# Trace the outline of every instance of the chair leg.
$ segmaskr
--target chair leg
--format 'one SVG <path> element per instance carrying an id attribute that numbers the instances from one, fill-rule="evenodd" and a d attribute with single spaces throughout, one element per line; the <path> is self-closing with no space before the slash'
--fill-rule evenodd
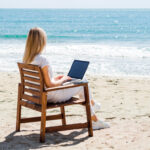
<path id="1" fill-rule="evenodd" d="M 47 99 L 47 95 L 46 97 L 45 92 L 42 96 L 42 106 L 41 119 L 41 123 L 40 136 L 40 141 L 41 143 L 45 142 L 45 134 L 46 128 L 45 130 L 46 126 L 46 113 Z"/>
<path id="2" fill-rule="evenodd" d="M 20 131 L 20 127 L 21 113 L 21 106 L 19 102 L 18 101 L 17 107 L 17 111 L 16 124 L 16 131 Z"/>
<path id="3" fill-rule="evenodd" d="M 17 109 L 16 122 L 16 131 L 20 131 L 20 127 L 21 113 L 21 104 L 20 103 L 21 95 L 22 89 L 21 91 L 21 86 L 19 83 L 18 88 L 18 96 Z"/>
<path id="4" fill-rule="evenodd" d="M 90 137 L 94 136 L 93 135 L 92 121 L 91 118 L 90 106 L 87 104 L 86 105 L 86 111 L 88 124 L 88 132 Z"/>
<path id="5" fill-rule="evenodd" d="M 62 125 L 66 125 L 66 121 L 65 110 L 64 106 L 60 107 L 61 109 L 62 121 Z"/>
<path id="6" fill-rule="evenodd" d="M 86 111 L 88 126 L 88 132 L 90 137 L 94 136 L 93 135 L 92 121 L 90 107 L 89 95 L 88 90 L 88 86 L 85 86 L 84 89 L 85 98 L 86 102 L 85 107 L 86 107 Z"/>

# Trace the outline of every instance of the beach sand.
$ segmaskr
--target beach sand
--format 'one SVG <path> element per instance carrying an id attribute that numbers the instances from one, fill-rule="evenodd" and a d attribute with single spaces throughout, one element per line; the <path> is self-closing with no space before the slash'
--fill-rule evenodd
<path id="1" fill-rule="evenodd" d="M 122 77 L 100 76 L 87 76 L 88 80 L 89 80 L 92 93 L 95 100 L 101 103 L 101 109 L 96 113 L 99 118 L 105 118 L 103 119 L 111 124 L 111 128 L 107 129 L 99 130 L 94 130 L 94 137 L 88 137 L 87 129 L 79 130 L 74 130 L 51 133 L 46 134 L 46 143 L 39 143 L 39 135 L 40 123 L 30 123 L 21 125 L 21 132 L 15 132 L 16 116 L 17 94 L 17 85 L 20 79 L 19 77 L 19 73 L 2 73 L 1 71 L 0 76 L 0 150 L 27 150 L 31 149 L 52 150 L 56 149 L 67 150 L 67 149 L 76 150 L 84 149 L 89 150 L 93 149 L 106 150 L 150 150 L 150 78 L 138 77 Z M 70 106 L 66 108 L 67 122 L 72 123 L 80 121 L 85 121 L 85 111 L 83 106 Z M 23 111 L 23 116 L 39 116 L 40 113 L 24 108 Z M 48 121 L 46 126 L 51 125 L 60 124 L 62 121 Z M 52 114 L 60 112 L 57 108 L 53 110 L 48 110 L 48 114 L 50 113 Z"/>

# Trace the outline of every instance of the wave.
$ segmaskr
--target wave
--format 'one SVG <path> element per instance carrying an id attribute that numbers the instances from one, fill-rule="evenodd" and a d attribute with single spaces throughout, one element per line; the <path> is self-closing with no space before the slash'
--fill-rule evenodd
<path id="1" fill-rule="evenodd" d="M 127 59 L 127 58 L 131 59 L 132 58 L 150 58 L 150 46 L 145 47 L 132 46 L 114 45 L 113 44 L 111 45 L 93 44 L 73 44 L 57 45 L 52 45 L 48 43 L 46 48 L 47 53 L 50 54 L 53 52 L 56 54 L 59 54 L 61 50 L 61 54 L 64 54 L 64 56 L 67 52 L 69 55 L 74 54 L 72 55 L 83 56 L 90 56 L 93 58 L 117 58 L 115 57 L 123 58 Z"/>
<path id="2" fill-rule="evenodd" d="M 150 58 L 150 47 L 148 44 L 147 46 L 143 45 L 124 45 L 121 43 L 113 44 L 107 44 L 99 43 L 101 44 L 95 43 L 52 43 L 48 41 L 47 44 L 46 49 L 46 53 L 50 56 L 52 52 L 53 53 L 57 55 L 63 54 L 61 55 L 68 55 L 87 56 L 93 56 L 95 59 L 96 57 L 103 58 L 117 58 L 115 57 L 123 58 L 127 59 L 127 58 L 131 59 L 132 58 Z M 22 51 L 20 50 L 24 51 L 25 43 L 25 41 L 21 41 L 20 39 L 20 42 L 11 40 L 6 41 L 6 40 L 0 42 L 0 54 L 4 54 L 2 53 L 8 54 L 12 52 L 16 54 L 17 53 Z"/>
<path id="3" fill-rule="evenodd" d="M 118 43 L 122 42 L 124 44 L 128 43 L 129 44 L 133 44 L 135 43 L 137 45 L 142 44 L 146 44 L 150 42 L 149 38 L 145 37 L 138 37 L 136 34 L 136 38 L 135 38 L 131 36 L 120 35 L 110 34 L 109 38 L 107 34 L 102 34 L 80 33 L 74 33 L 76 34 L 70 33 L 65 33 L 61 32 L 63 33 L 49 34 L 48 32 L 47 36 L 48 42 L 53 43 L 73 43 L 71 44 L 76 43 L 94 43 L 92 44 L 99 43 L 107 43 L 105 44 L 114 43 Z M 21 41 L 26 39 L 27 38 L 27 34 L 0 34 L 0 39 L 5 40 L 13 39 L 16 40 Z"/>
<path id="4" fill-rule="evenodd" d="M 27 38 L 27 35 L 15 35 L 8 34 L 4 35 L 0 35 L 0 38 L 3 39 L 23 39 Z"/>
<path id="5" fill-rule="evenodd" d="M 149 62 L 150 56 L 150 47 L 146 47 L 130 46 L 129 47 L 121 45 L 115 46 L 117 45 L 111 45 L 89 44 L 52 44 L 48 43 L 46 47 L 46 50 L 44 50 L 44 54 L 50 61 L 55 69 L 55 70 L 59 70 L 61 72 L 67 71 L 69 69 L 71 62 L 72 64 L 73 59 L 76 59 L 87 60 L 91 62 L 88 71 L 89 74 L 94 74 L 117 75 L 150 75 L 150 60 Z M 23 52 L 24 52 L 25 42 L 20 43 L 16 42 L 12 42 L 12 39 L 10 43 L 8 42 L 0 43 L 0 71 L 4 71 L 6 70 L 13 71 L 17 71 L 18 69 L 16 63 L 22 60 Z M 62 58 L 66 58 L 62 60 Z"/>
<path id="6" fill-rule="evenodd" d="M 48 37 L 47 35 L 48 39 L 80 39 L 81 36 L 75 35 L 76 36 L 68 35 L 48 35 Z M 3 39 L 8 39 L 6 38 L 11 39 L 11 38 L 14 39 L 26 39 L 27 37 L 27 35 L 19 35 L 15 34 L 15 35 L 10 34 L 6 34 L 4 35 L 0 35 L 0 38 Z"/>

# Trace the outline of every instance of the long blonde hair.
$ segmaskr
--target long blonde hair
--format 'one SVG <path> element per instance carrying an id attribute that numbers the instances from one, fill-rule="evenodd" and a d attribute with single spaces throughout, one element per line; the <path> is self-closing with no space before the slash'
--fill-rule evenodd
<path id="1" fill-rule="evenodd" d="M 36 27 L 31 29 L 30 29 L 27 39 L 25 49 L 23 60 L 24 63 L 28 64 L 32 62 L 34 58 L 37 54 L 41 53 L 44 48 L 46 44 L 46 34 L 44 30 L 40 28 Z"/>

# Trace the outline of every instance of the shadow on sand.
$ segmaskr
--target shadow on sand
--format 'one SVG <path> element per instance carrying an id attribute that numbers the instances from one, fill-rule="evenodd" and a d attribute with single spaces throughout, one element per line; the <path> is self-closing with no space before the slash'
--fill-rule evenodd
<path id="1" fill-rule="evenodd" d="M 10 133 L 9 135 L 5 137 L 5 141 L 1 142 L 0 145 L 0 150 L 25 150 L 34 149 L 50 147 L 67 146 L 71 146 L 76 145 L 88 139 L 90 137 L 87 135 L 87 129 L 81 129 L 83 130 L 74 131 L 70 131 L 69 134 L 66 135 L 59 132 L 49 133 L 46 134 L 46 139 L 45 143 L 40 143 L 39 141 L 39 137 L 40 135 L 36 133 L 32 134 L 25 135 L 21 135 L 21 133 L 22 132 L 26 133 L 28 131 L 22 130 L 21 132 L 15 132 Z M 79 137 L 77 137 L 81 135 L 83 136 Z M 86 134 L 83 133 L 85 133 L 86 131 Z M 19 135 L 17 134 L 19 133 Z"/>

